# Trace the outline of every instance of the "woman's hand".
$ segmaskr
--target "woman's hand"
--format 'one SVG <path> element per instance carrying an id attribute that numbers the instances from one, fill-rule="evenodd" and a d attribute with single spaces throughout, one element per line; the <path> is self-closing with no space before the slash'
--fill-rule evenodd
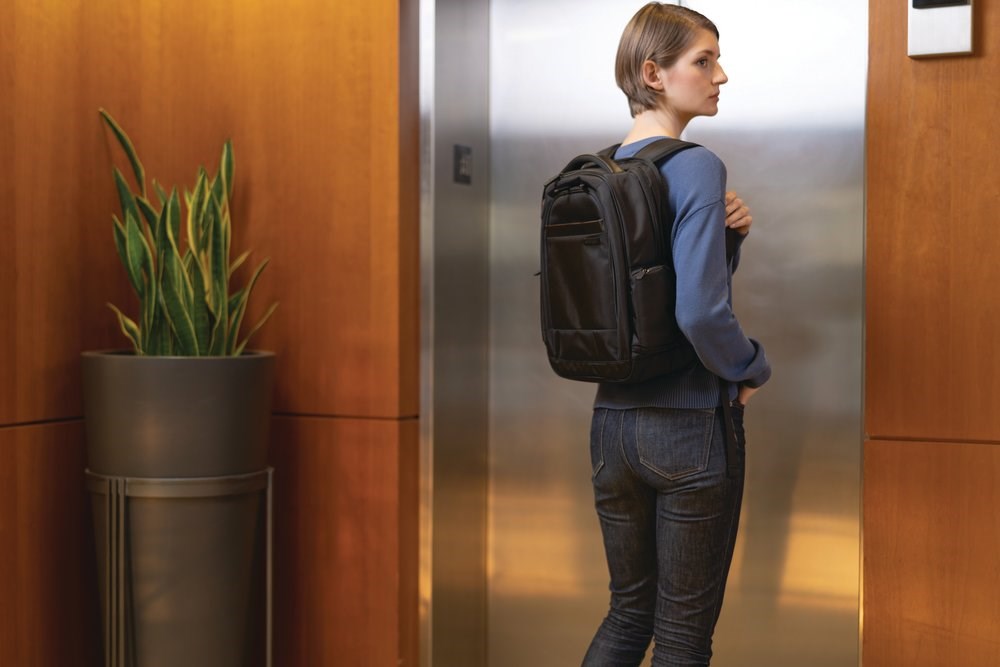
<path id="1" fill-rule="evenodd" d="M 726 219 L 725 223 L 727 228 L 733 229 L 744 236 L 748 234 L 753 220 L 748 207 L 738 195 L 734 191 L 730 191 L 725 194 L 726 208 Z"/>
<path id="2" fill-rule="evenodd" d="M 758 388 L 751 388 L 744 385 L 739 385 L 737 400 L 742 405 L 746 406 L 751 397 L 760 389 Z"/>

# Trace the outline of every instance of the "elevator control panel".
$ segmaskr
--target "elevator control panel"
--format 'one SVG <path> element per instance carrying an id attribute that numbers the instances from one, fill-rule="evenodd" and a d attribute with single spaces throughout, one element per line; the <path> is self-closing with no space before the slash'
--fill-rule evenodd
<path id="1" fill-rule="evenodd" d="M 469 146 L 455 144 L 453 152 L 453 181 L 458 184 L 471 185 L 473 168 L 472 157 L 472 148 Z"/>
<path id="2" fill-rule="evenodd" d="M 973 54 L 973 0 L 908 0 L 908 56 L 913 57 L 925 57 Z"/>

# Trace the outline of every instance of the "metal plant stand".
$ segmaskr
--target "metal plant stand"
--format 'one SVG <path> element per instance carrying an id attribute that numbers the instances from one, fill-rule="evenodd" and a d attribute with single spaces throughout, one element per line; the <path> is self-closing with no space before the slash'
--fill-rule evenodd
<path id="1" fill-rule="evenodd" d="M 103 563 L 99 563 L 103 587 L 105 667 L 146 667 L 137 663 L 136 622 L 134 616 L 133 561 L 132 506 L 135 501 L 147 499 L 169 499 L 183 501 L 196 501 L 265 493 L 265 654 L 267 667 L 272 667 L 272 602 L 273 468 L 269 467 L 254 473 L 217 477 L 165 478 L 110 477 L 86 470 L 87 486 L 95 501 L 95 525 L 103 524 L 102 544 L 97 545 L 99 552 L 103 550 Z M 166 595 L 162 588 L 169 588 L 171 572 L 161 578 L 167 582 L 155 590 L 150 607 L 160 613 L 166 607 L 170 611 L 177 611 L 162 601 Z M 169 546 L 172 536 L 156 536 Z M 253 555 L 249 555 L 247 573 L 252 572 Z M 259 505 L 253 525 L 259 526 Z M 180 641 L 180 637 L 173 637 L 175 646 Z M 162 569 L 176 568 L 172 563 Z M 217 664 L 212 661 L 193 664 Z M 247 591 L 248 599 L 252 599 L 252 592 Z M 195 505 L 194 514 L 201 513 Z M 97 496 L 104 496 L 102 504 Z M 256 546 L 258 537 L 251 541 Z M 212 656 L 201 656 L 210 661 Z M 162 512 L 153 518 L 163 517 Z"/>

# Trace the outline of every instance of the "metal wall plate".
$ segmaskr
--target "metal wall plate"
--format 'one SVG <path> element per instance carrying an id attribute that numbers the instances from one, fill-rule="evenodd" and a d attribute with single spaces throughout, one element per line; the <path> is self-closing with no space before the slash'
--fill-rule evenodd
<path id="1" fill-rule="evenodd" d="M 908 0 L 908 56 L 913 57 L 926 57 L 948 55 L 968 55 L 973 53 L 973 5 L 971 1 L 966 4 L 954 6 L 923 8 L 915 8 L 913 0 Z"/>

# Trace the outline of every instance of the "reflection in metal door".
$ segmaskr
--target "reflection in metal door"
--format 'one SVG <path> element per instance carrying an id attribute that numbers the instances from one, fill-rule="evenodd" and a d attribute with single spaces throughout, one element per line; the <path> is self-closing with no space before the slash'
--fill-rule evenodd
<path id="1" fill-rule="evenodd" d="M 741 533 L 715 644 L 716 665 L 738 667 L 798 665 L 841 667 L 858 664 L 862 310 L 864 93 L 867 46 L 867 2 L 826 3 L 774 0 L 765 5 L 735 0 L 682 2 L 714 19 L 721 32 L 722 62 L 731 80 L 722 90 L 720 115 L 692 122 L 686 137 L 709 146 L 728 164 L 730 186 L 752 205 L 755 222 L 735 284 L 736 310 L 746 330 L 766 344 L 775 375 L 748 410 L 749 470 Z M 489 667 L 577 666 L 607 605 L 607 580 L 598 526 L 593 508 L 587 443 L 593 387 L 557 379 L 547 368 L 537 322 L 538 203 L 542 184 L 574 155 L 619 141 L 630 125 L 626 101 L 614 85 L 613 58 L 621 28 L 642 3 L 599 0 L 493 0 L 490 9 L 490 313 L 487 657 Z"/>

